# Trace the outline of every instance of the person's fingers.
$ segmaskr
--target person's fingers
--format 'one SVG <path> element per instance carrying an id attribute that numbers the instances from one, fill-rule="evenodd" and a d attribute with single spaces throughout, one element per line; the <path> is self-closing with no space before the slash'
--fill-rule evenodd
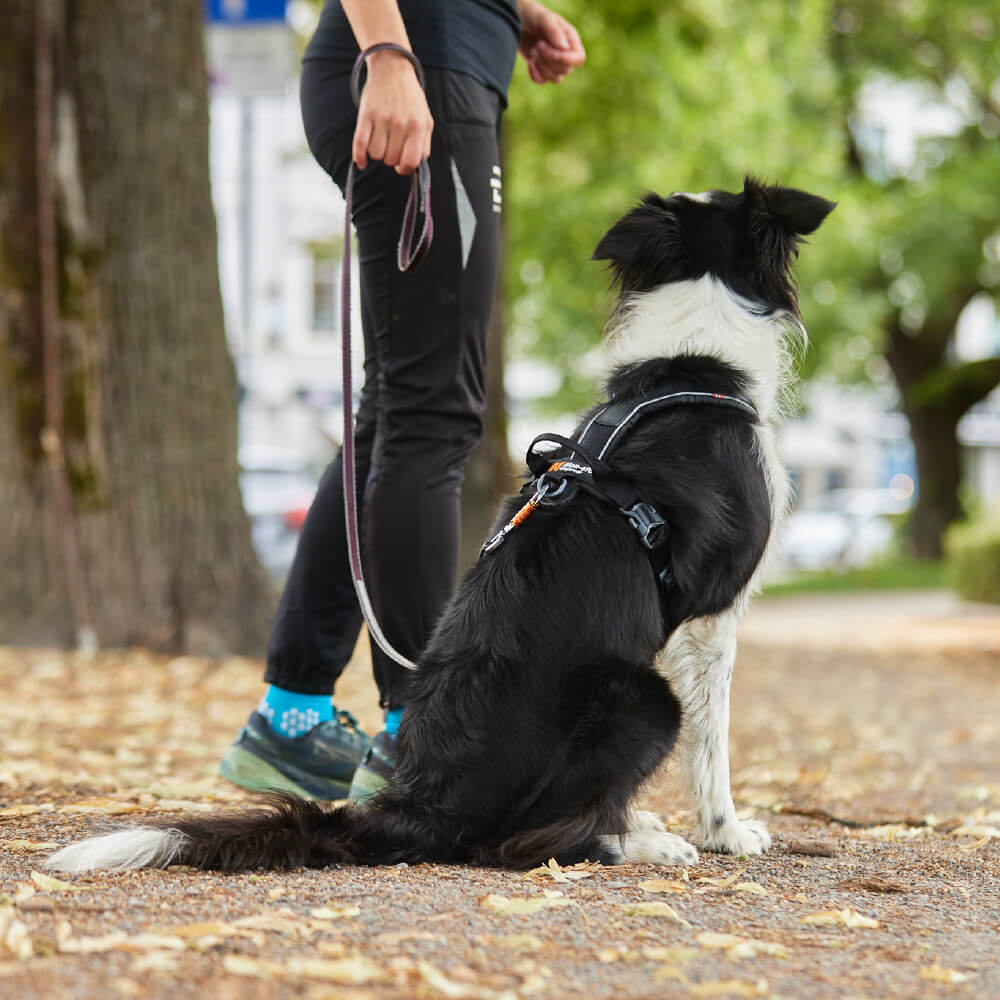
<path id="1" fill-rule="evenodd" d="M 403 175 L 412 174 L 419 164 L 423 156 L 423 136 L 418 133 L 412 133 L 406 139 L 395 166 L 396 172 Z"/>
<path id="2" fill-rule="evenodd" d="M 367 154 L 372 133 L 372 123 L 370 118 L 359 115 L 352 144 L 352 158 L 357 167 L 362 170 L 366 168 L 368 160 Z"/>

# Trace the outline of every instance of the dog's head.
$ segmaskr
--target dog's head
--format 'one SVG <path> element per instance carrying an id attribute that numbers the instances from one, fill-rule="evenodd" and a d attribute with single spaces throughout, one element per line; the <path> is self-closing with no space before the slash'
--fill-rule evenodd
<path id="1" fill-rule="evenodd" d="M 676 193 L 666 198 L 651 194 L 609 230 L 597 246 L 592 259 L 609 261 L 623 296 L 649 291 L 669 283 L 694 280 L 710 274 L 766 312 L 783 311 L 798 314 L 796 287 L 791 276 L 791 266 L 803 237 L 815 231 L 836 203 L 792 188 L 766 185 L 748 174 L 742 193 L 715 190 L 701 194 Z"/>

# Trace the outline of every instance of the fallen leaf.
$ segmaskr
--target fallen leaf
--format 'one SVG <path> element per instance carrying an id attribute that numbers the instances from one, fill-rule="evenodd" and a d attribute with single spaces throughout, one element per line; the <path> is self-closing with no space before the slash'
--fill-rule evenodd
<path id="1" fill-rule="evenodd" d="M 40 872 L 33 871 L 30 876 L 33 883 L 40 889 L 46 892 L 69 892 L 84 891 L 85 887 L 75 885 L 59 880 Z"/>
<path id="2" fill-rule="evenodd" d="M 688 922 L 678 914 L 676 910 L 665 902 L 638 902 L 634 903 L 621 904 L 622 908 L 627 915 L 658 916 L 667 918 L 684 926 L 691 926 Z"/>
<path id="3" fill-rule="evenodd" d="M 787 842 L 787 848 L 790 853 L 812 856 L 831 857 L 835 856 L 837 852 L 836 846 L 831 842 L 816 840 L 802 840 L 794 839 Z"/>
<path id="4" fill-rule="evenodd" d="M 62 813 L 77 814 L 99 813 L 109 815 L 114 815 L 143 812 L 143 807 L 135 803 L 118 801 L 106 798 L 93 798 L 62 806 L 58 811 Z"/>
<path id="5" fill-rule="evenodd" d="M 223 957 L 223 968 L 228 972 L 238 975 L 257 978 L 269 979 L 283 971 L 281 966 L 277 963 L 253 958 L 243 955 L 230 954 Z"/>
<path id="6" fill-rule="evenodd" d="M 15 852 L 22 852 L 45 851 L 54 850 L 62 846 L 55 842 L 36 841 L 27 839 L 12 839 L 4 842 L 4 847 L 8 850 Z"/>
<path id="7" fill-rule="evenodd" d="M 668 965 L 664 965 L 655 970 L 652 978 L 657 982 L 678 981 L 684 984 L 688 984 L 690 980 L 679 967 Z"/>
<path id="8" fill-rule="evenodd" d="M 138 973 L 153 971 L 173 972 L 181 957 L 176 951 L 152 951 L 147 954 L 136 956 L 131 965 L 131 972 Z"/>
<path id="9" fill-rule="evenodd" d="M 474 983 L 460 982 L 448 977 L 445 973 L 426 960 L 420 960 L 417 966 L 420 975 L 426 984 L 439 993 L 450 998 L 483 997 L 493 995 L 491 991 L 486 990 Z"/>
<path id="10" fill-rule="evenodd" d="M 864 916 L 849 908 L 819 912 L 802 918 L 803 923 L 814 925 L 842 925 L 849 928 L 876 928 L 880 926 L 878 920 Z"/>
<path id="11" fill-rule="evenodd" d="M 765 888 L 754 882 L 739 883 L 732 887 L 732 891 L 737 892 L 744 892 L 760 896 L 768 896 L 769 894 Z"/>
<path id="12" fill-rule="evenodd" d="M 952 831 L 950 835 L 955 837 L 966 836 L 974 836 L 978 838 L 984 838 L 988 841 L 994 839 L 1000 839 L 1000 829 L 994 826 L 982 824 L 967 824 L 959 827 Z"/>
<path id="13" fill-rule="evenodd" d="M 50 803 L 38 805 L 22 805 L 7 807 L 0 809 L 0 818 L 9 818 L 29 816 L 42 812 L 49 812 L 54 811 L 54 806 Z"/>
<path id="14" fill-rule="evenodd" d="M 292 957 L 285 967 L 290 974 L 303 977 L 352 985 L 359 985 L 385 978 L 385 973 L 379 966 L 363 956 L 358 955 L 341 959 L 319 959 L 300 957 Z"/>
<path id="15" fill-rule="evenodd" d="M 865 836 L 890 842 L 901 840 L 910 840 L 925 836 L 931 832 L 929 827 L 922 826 L 918 827 L 899 824 L 888 824 L 864 829 L 859 831 Z"/>
<path id="16" fill-rule="evenodd" d="M 674 964 L 681 964 L 699 955 L 699 950 L 695 948 L 679 946 L 652 946 L 643 948 L 641 952 L 642 957 L 654 961 L 659 961 Z"/>
<path id="17" fill-rule="evenodd" d="M 941 983 L 958 984 L 965 982 L 971 978 L 970 974 L 960 972 L 956 970 L 944 968 L 936 964 L 934 965 L 921 967 L 920 976 L 923 979 Z"/>
<path id="18" fill-rule="evenodd" d="M 523 897 L 508 897 L 496 894 L 490 894 L 479 899 L 480 905 L 500 915 L 517 915 L 534 914 L 548 907 L 568 906 L 572 904 L 566 898 L 545 896 Z"/>
<path id="19" fill-rule="evenodd" d="M 10 906 L 2 906 L 0 910 L 0 954 L 5 952 L 12 958 L 23 961 L 31 958 L 35 950 L 26 925 L 20 921 L 14 908 Z"/>
<path id="20" fill-rule="evenodd" d="M 712 886 L 718 888 L 727 888 L 735 884 L 743 874 L 743 871 L 729 876 L 723 876 L 715 877 L 705 876 L 694 879 L 696 882 Z"/>
<path id="21" fill-rule="evenodd" d="M 310 915 L 315 918 L 321 920 L 330 920 L 346 918 L 352 918 L 359 915 L 362 911 L 358 905 L 338 904 L 331 905 L 329 904 L 323 907 L 310 909 Z"/>
<path id="22" fill-rule="evenodd" d="M 658 879 L 648 879 L 638 884 L 637 888 L 648 893 L 685 893 L 690 886 L 688 883 L 672 880 Z"/>
<path id="23" fill-rule="evenodd" d="M 888 880 L 878 875 L 845 880 L 838 883 L 838 888 L 850 890 L 867 891 L 889 893 L 901 893 L 909 891 L 907 886 L 901 883 Z"/>
<path id="24" fill-rule="evenodd" d="M 748 997 L 757 997 L 766 995 L 768 991 L 768 982 L 762 979 L 753 983 L 742 980 L 732 979 L 728 980 L 698 983 L 691 987 L 691 994 L 697 997 L 708 998 L 725 996 Z"/>
<path id="25" fill-rule="evenodd" d="M 599 863 L 583 862 L 575 865 L 562 867 L 552 857 L 547 863 L 529 871 L 522 876 L 523 879 L 532 880 L 537 880 L 548 877 L 557 882 L 566 882 L 591 877 L 595 869 L 601 868 Z"/>

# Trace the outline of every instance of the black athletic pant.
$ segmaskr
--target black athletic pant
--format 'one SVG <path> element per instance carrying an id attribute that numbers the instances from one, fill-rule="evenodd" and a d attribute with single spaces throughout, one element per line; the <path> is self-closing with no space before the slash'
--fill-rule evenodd
<path id="1" fill-rule="evenodd" d="M 358 236 L 365 351 L 364 381 L 356 423 L 356 461 L 364 570 L 376 613 L 388 640 L 407 658 L 417 658 L 456 582 L 459 535 L 459 496 L 464 462 L 480 435 L 484 395 L 485 344 L 498 263 L 500 206 L 498 136 L 501 98 L 466 75 L 427 69 L 427 97 L 435 123 L 430 161 L 434 238 L 430 252 L 416 271 L 402 275 L 396 267 L 396 248 L 410 181 L 377 162 L 355 176 L 353 217 Z M 265 681 L 286 689 L 313 694 L 331 693 L 355 646 L 362 620 L 353 588 L 347 554 L 340 456 L 326 470 L 304 525 L 271 636 Z M 343 68 L 307 59 L 301 78 L 301 99 L 306 134 L 315 157 L 343 191 L 350 157 L 355 115 Z M 383 708 L 404 706 L 407 672 L 372 645 L 373 666 Z"/>

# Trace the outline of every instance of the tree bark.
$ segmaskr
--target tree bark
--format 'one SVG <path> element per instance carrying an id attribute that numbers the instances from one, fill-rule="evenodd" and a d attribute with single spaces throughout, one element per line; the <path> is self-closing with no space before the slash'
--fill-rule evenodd
<path id="1" fill-rule="evenodd" d="M 271 594 L 253 551 L 238 488 L 235 377 L 224 334 L 208 167 L 208 111 L 201 0 L 92 0 L 43 8 L 34 0 L 0 0 L 0 191 L 0 398 L 0 633 L 6 641 L 67 643 L 75 637 L 64 538 L 68 527 L 78 543 L 86 598 L 100 644 L 212 653 L 260 650 L 269 623 Z M 53 164 L 57 210 L 60 445 L 71 495 L 67 512 L 59 507 L 45 472 L 42 431 L 47 428 L 43 354 L 39 225 L 39 171 L 36 164 L 38 77 L 33 41 L 40 10 L 52 16 L 55 95 L 49 111 L 55 140 Z"/>

